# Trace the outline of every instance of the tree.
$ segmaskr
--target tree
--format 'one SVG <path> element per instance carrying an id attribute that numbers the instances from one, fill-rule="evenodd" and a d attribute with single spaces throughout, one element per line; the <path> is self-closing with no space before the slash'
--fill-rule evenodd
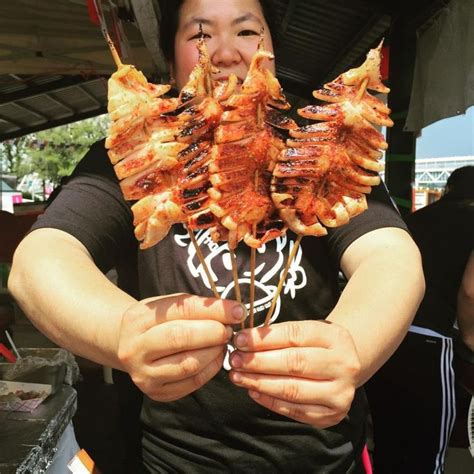
<path id="1" fill-rule="evenodd" d="M 21 174 L 37 172 L 43 180 L 49 180 L 55 185 L 59 184 L 62 177 L 70 175 L 76 165 L 91 145 L 106 136 L 108 121 L 108 116 L 101 116 L 73 123 L 36 133 L 28 142 L 28 157 L 22 164 Z"/>
<path id="2" fill-rule="evenodd" d="M 28 151 L 29 141 L 31 140 L 31 136 L 21 137 L 7 140 L 0 143 L 0 170 L 1 172 L 13 174 L 18 176 L 20 173 L 22 164 L 28 156 Z"/>

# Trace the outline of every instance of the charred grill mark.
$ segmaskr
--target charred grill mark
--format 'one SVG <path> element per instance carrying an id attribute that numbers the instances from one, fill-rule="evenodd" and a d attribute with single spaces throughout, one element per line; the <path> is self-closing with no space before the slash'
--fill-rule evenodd
<path id="1" fill-rule="evenodd" d="M 182 93 L 180 97 L 182 101 L 183 102 L 187 102 L 191 100 L 195 97 L 195 95 L 194 93 L 185 91 L 185 92 Z"/>
<path id="2" fill-rule="evenodd" d="M 181 138 L 185 138 L 190 137 L 196 132 L 202 129 L 206 124 L 205 120 L 203 119 L 196 121 L 191 123 L 188 127 L 184 128 L 179 132 L 178 137 Z"/>
<path id="3" fill-rule="evenodd" d="M 202 202 L 198 201 L 193 201 L 191 202 L 186 204 L 185 206 L 186 210 L 190 211 L 194 211 L 200 209 L 202 205 Z"/>
<path id="4" fill-rule="evenodd" d="M 201 186 L 197 188 L 183 189 L 181 194 L 183 199 L 187 199 L 195 197 L 202 193 L 206 192 L 207 190 L 210 186 L 207 182 L 205 186 Z"/>
<path id="5" fill-rule="evenodd" d="M 136 181 L 135 185 L 139 188 L 140 188 L 150 193 L 157 187 L 158 187 L 160 183 L 158 183 L 156 178 L 159 176 L 159 173 L 151 172 L 145 176 L 140 179 Z"/>
<path id="6" fill-rule="evenodd" d="M 205 165 L 191 173 L 184 178 L 183 182 L 189 181 L 197 177 L 208 174 L 208 165 Z"/>
<path id="7" fill-rule="evenodd" d="M 265 122 L 268 124 L 279 128 L 288 129 L 296 128 L 296 124 L 293 120 L 276 109 L 270 109 L 272 108 L 266 110 L 265 117 Z"/>
<path id="8" fill-rule="evenodd" d="M 195 157 L 187 162 L 184 166 L 184 169 L 188 169 L 192 167 L 194 165 L 205 159 L 208 155 L 209 154 L 207 149 L 206 149 L 201 152 Z M 207 173 L 207 168 L 206 171 Z"/>
<path id="9" fill-rule="evenodd" d="M 204 213 L 199 215 L 196 220 L 196 224 L 199 226 L 210 224 L 214 221 L 214 216 L 212 213 L 208 212 L 209 213 Z"/>
<path id="10" fill-rule="evenodd" d="M 200 144 L 200 142 L 196 142 L 192 143 L 186 148 L 178 153 L 178 158 L 181 159 L 185 159 L 188 155 L 193 153 L 199 148 Z"/>

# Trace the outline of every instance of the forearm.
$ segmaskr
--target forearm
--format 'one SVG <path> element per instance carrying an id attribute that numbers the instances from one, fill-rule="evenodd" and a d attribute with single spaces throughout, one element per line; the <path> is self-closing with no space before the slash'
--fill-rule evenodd
<path id="1" fill-rule="evenodd" d="M 466 266 L 457 299 L 457 319 L 462 339 L 467 346 L 474 352 L 474 252 L 472 252 Z"/>
<path id="2" fill-rule="evenodd" d="M 50 229 L 40 229 L 29 235 L 19 246 L 15 254 L 9 281 L 9 289 L 22 309 L 36 327 L 58 345 L 95 362 L 121 369 L 117 356 L 118 337 L 122 314 L 135 300 L 115 286 L 97 269 L 86 250 L 76 239 L 62 232 Z"/>
<path id="3" fill-rule="evenodd" d="M 339 323 L 348 329 L 355 343 L 361 363 L 360 385 L 369 379 L 386 361 L 394 352 L 404 337 L 422 298 L 424 291 L 424 281 L 419 250 L 407 235 L 400 234 L 401 242 L 388 240 L 379 248 L 367 255 L 355 269 L 348 268 L 351 277 L 338 303 L 327 319 Z"/>

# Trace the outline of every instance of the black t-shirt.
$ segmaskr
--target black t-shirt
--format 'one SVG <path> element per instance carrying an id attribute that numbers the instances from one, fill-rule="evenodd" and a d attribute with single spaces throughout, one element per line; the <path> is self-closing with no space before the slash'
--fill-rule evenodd
<path id="1" fill-rule="evenodd" d="M 421 251 L 426 284 L 426 292 L 413 324 L 434 330 L 446 336 L 452 335 L 452 330 L 457 310 L 457 295 L 467 261 L 470 253 L 474 248 L 474 203 L 451 198 L 449 194 L 434 203 L 421 209 L 405 218 L 413 237 Z"/>
<path id="2" fill-rule="evenodd" d="M 145 397 L 142 413 L 144 460 L 151 472 L 211 473 L 216 472 L 354 473 L 360 470 L 360 454 L 365 442 L 365 426 L 366 408 L 363 392 L 358 390 L 349 415 L 338 425 L 325 430 L 320 430 L 278 415 L 254 403 L 243 389 L 238 388 L 229 382 L 226 369 L 222 369 L 216 377 L 199 390 L 180 400 L 169 403 L 153 402 Z M 189 237 L 181 225 L 174 225 L 166 238 L 150 249 L 139 251 L 134 237 L 130 204 L 125 202 L 103 146 L 103 141 L 93 146 L 34 227 L 54 227 L 70 233 L 85 245 L 99 268 L 105 272 L 116 266 L 120 277 L 133 289 L 133 279 L 138 278 L 138 295 L 142 298 L 179 292 L 213 296 Z M 339 261 L 346 248 L 362 234 L 381 227 L 406 227 L 389 200 L 385 188 L 382 184 L 374 189 L 369 197 L 369 209 L 346 225 L 329 231 L 328 236 L 320 238 L 305 237 L 293 261 L 283 290 L 274 313 L 273 321 L 315 319 L 326 318 L 339 298 Z M 294 233 L 270 242 L 257 251 L 256 272 L 256 325 L 262 323 L 295 239 Z M 224 297 L 233 296 L 233 282 L 230 260 L 225 244 L 212 242 L 207 231 L 195 233 L 220 294 Z M 244 302 L 248 300 L 250 277 L 248 248 L 242 244 L 237 249 L 240 285 Z"/>

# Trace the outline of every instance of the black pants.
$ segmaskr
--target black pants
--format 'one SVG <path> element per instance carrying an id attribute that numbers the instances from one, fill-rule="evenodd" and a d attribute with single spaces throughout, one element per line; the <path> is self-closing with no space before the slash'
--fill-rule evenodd
<path id="1" fill-rule="evenodd" d="M 374 433 L 374 474 L 431 474 L 444 472 L 444 458 L 455 419 L 455 405 L 452 339 L 431 333 L 427 330 L 427 334 L 409 332 L 397 351 L 365 386 L 373 421 Z"/>

